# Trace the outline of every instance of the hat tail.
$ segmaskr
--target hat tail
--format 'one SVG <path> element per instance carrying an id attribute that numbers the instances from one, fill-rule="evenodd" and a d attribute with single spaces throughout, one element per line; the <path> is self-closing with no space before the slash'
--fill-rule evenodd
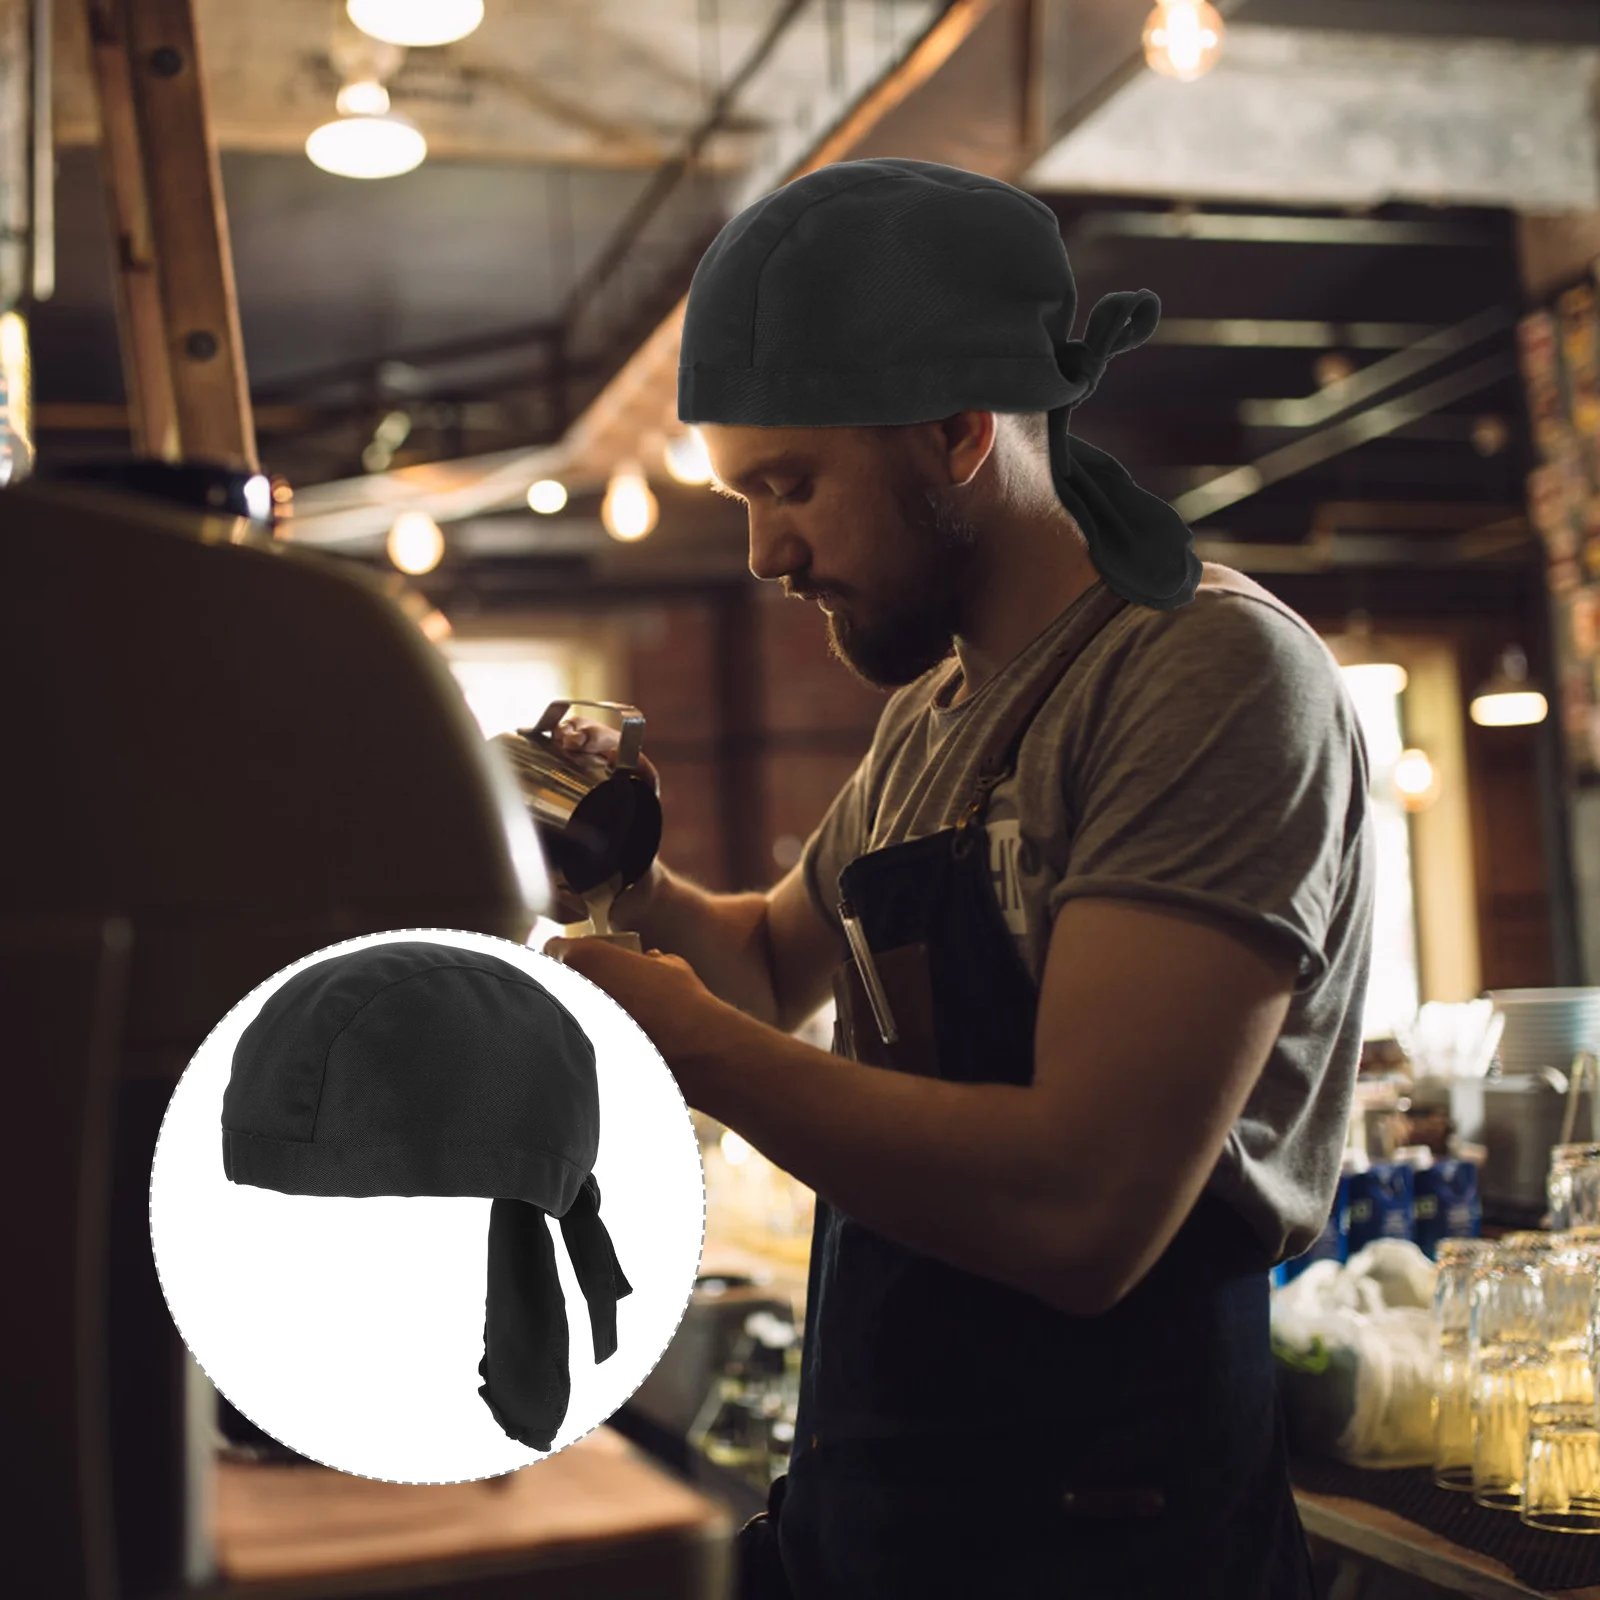
<path id="1" fill-rule="evenodd" d="M 1191 532 L 1172 505 L 1139 487 L 1116 459 L 1069 432 L 1070 407 L 1058 407 L 1049 412 L 1050 459 L 1056 494 L 1084 531 L 1093 564 L 1110 589 L 1132 603 L 1160 610 L 1175 609 L 1192 601 L 1202 574 L 1202 563 L 1193 548 Z"/>
<path id="2" fill-rule="evenodd" d="M 607 1359 L 618 1349 L 616 1302 L 633 1291 L 619 1265 L 608 1231 L 599 1216 L 600 1188 L 591 1173 L 568 1212 L 559 1220 L 571 1264 L 588 1307 L 593 1339 L 594 1360 L 598 1363 Z"/>
<path id="3" fill-rule="evenodd" d="M 565 1416 L 570 1396 L 567 1316 L 545 1211 L 521 1200 L 494 1199 L 489 1228 L 485 1334 L 485 1352 L 478 1371 L 486 1381 L 478 1390 L 505 1434 L 540 1451 L 548 1451 Z"/>

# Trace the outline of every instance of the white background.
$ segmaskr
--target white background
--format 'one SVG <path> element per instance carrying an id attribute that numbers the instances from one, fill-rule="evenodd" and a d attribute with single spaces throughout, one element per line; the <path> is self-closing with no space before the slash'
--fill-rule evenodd
<path id="1" fill-rule="evenodd" d="M 266 1432 L 305 1456 L 346 1472 L 393 1481 L 451 1482 L 497 1475 L 543 1457 L 503 1434 L 481 1397 L 489 1198 L 293 1196 L 227 1181 L 222 1166 L 221 1107 L 237 1039 L 276 987 L 305 965 L 371 945 L 414 938 L 483 951 L 523 968 L 573 1014 L 595 1045 L 602 1122 L 595 1174 L 602 1194 L 601 1215 L 633 1292 L 618 1303 L 618 1350 L 596 1366 L 588 1317 L 555 1219 L 549 1220 L 569 1323 L 571 1399 L 553 1451 L 589 1432 L 629 1399 L 661 1357 L 687 1309 L 703 1248 L 705 1208 L 699 1149 L 687 1107 L 663 1060 L 634 1020 L 600 988 L 555 960 L 506 940 L 467 931 L 395 930 L 311 952 L 248 995 L 213 1030 L 186 1069 L 165 1115 L 152 1166 L 150 1213 L 155 1263 L 171 1314 L 196 1360 L 233 1406 Z"/>

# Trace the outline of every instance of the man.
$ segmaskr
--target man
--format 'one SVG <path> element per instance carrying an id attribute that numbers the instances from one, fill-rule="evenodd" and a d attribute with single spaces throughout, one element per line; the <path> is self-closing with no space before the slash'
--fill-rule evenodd
<path id="1" fill-rule="evenodd" d="M 970 1595 L 1310 1600 L 1309 1565 L 1288 1482 L 1268 1342 L 1267 1269 L 1313 1240 L 1331 1203 L 1359 1051 L 1370 947 L 1372 872 L 1363 739 L 1333 659 L 1303 620 L 1241 574 L 1196 562 L 1177 516 L 1065 427 L 1109 356 L 1149 336 L 1153 295 L 1111 295 L 1070 342 L 1075 297 L 1053 216 L 1019 190 L 953 168 L 879 160 L 827 167 L 766 197 L 725 227 L 697 272 L 685 324 L 679 412 L 702 428 L 719 485 L 748 506 L 751 571 L 824 608 L 834 651 L 865 680 L 892 691 L 869 751 L 782 882 L 766 893 L 712 895 L 659 864 L 612 909 L 649 953 L 563 940 L 547 946 L 620 1000 L 659 1047 L 687 1097 L 817 1191 L 800 1408 L 791 1467 L 740 1542 L 742 1594 L 817 1597 Z M 834 1054 L 789 1034 L 828 997 L 830 976 L 839 1020 Z M 603 749 L 606 733 L 584 727 L 571 740 Z"/>

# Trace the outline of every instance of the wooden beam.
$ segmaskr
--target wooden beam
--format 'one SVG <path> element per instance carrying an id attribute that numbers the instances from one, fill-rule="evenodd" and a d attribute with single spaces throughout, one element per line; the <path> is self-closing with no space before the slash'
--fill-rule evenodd
<path id="1" fill-rule="evenodd" d="M 117 319 L 131 434 L 138 454 L 173 461 L 181 455 L 176 405 L 169 359 L 132 82 L 132 70 L 125 44 L 118 0 L 87 0 L 92 71 L 103 132 L 101 162 L 112 232 Z"/>
<path id="2" fill-rule="evenodd" d="M 59 432 L 133 432 L 135 419 L 132 407 L 126 404 L 90 402 L 47 402 L 33 407 L 36 431 Z M 254 408 L 254 421 L 260 433 L 285 433 L 301 431 L 325 422 L 334 422 L 348 416 L 348 411 L 291 405 L 269 405 Z"/>
<path id="3" fill-rule="evenodd" d="M 119 309 L 129 313 L 123 344 L 130 371 L 129 396 L 139 414 L 140 447 L 144 453 L 213 461 L 253 471 L 258 464 L 218 159 L 210 124 L 192 0 L 87 0 L 122 281 Z"/>

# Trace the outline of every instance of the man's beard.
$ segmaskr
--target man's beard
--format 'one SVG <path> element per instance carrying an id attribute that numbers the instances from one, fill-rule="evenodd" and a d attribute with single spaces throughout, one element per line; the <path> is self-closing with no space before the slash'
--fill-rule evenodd
<path id="1" fill-rule="evenodd" d="M 892 689 L 911 683 L 952 654 L 955 636 L 961 631 L 979 531 L 961 512 L 951 492 L 922 485 L 907 487 L 895 493 L 902 517 L 909 529 L 913 553 L 910 568 L 892 596 L 869 616 L 851 616 L 839 608 L 828 614 L 830 650 L 858 677 L 875 688 Z"/>

